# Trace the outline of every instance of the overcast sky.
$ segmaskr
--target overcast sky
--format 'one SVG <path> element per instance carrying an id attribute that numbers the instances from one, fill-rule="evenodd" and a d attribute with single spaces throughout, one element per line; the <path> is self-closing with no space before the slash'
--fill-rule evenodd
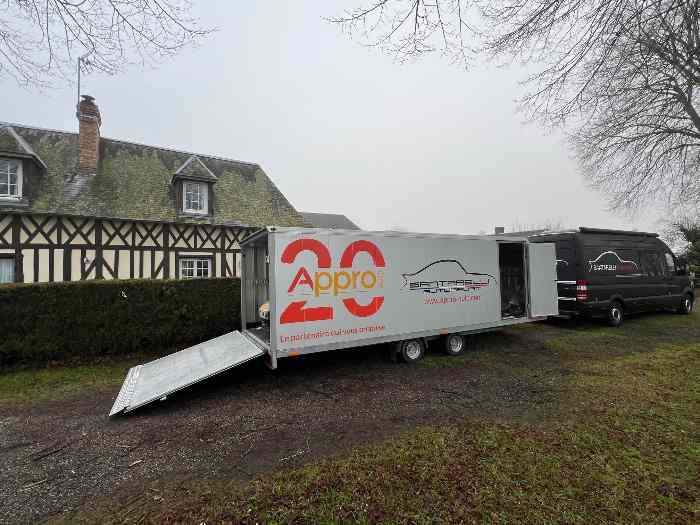
<path id="1" fill-rule="evenodd" d="M 82 92 L 94 95 L 102 113 L 102 136 L 259 163 L 297 210 L 342 213 L 364 228 L 457 233 L 493 232 L 494 226 L 530 226 L 553 220 L 568 226 L 620 227 L 657 230 L 656 216 L 645 212 L 630 221 L 606 211 L 605 197 L 586 187 L 559 134 L 550 134 L 533 124 L 524 124 L 514 101 L 519 95 L 522 72 L 483 65 L 466 72 L 436 55 L 406 66 L 393 63 L 391 58 L 356 44 L 322 19 L 357 5 L 358 0 L 311 2 L 239 2 L 221 1 L 197 2 L 203 23 L 219 27 L 217 33 L 155 69 L 133 68 L 116 76 L 91 75 L 83 78 Z M 36 93 L 5 81 L 1 86 L 0 120 L 77 132 L 75 86 Z"/>

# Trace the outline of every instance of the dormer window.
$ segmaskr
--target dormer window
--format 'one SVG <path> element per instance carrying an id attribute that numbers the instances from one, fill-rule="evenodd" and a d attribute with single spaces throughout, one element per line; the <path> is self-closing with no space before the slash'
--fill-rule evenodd
<path id="1" fill-rule="evenodd" d="M 191 155 L 175 172 L 171 180 L 175 193 L 175 202 L 177 213 L 186 216 L 194 216 L 207 217 L 213 214 L 214 195 L 213 188 L 218 179 L 197 156 Z"/>
<path id="2" fill-rule="evenodd" d="M 208 184 L 201 182 L 187 181 L 183 181 L 183 211 L 187 213 L 202 214 L 208 214 Z"/>
<path id="3" fill-rule="evenodd" d="M 20 161 L 16 159 L 0 158 L 0 199 L 20 199 L 22 195 L 22 165 Z"/>

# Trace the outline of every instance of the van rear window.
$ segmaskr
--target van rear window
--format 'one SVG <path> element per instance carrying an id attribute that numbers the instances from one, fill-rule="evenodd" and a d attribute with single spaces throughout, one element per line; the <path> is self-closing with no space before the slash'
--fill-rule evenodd
<path id="1" fill-rule="evenodd" d="M 576 260 L 574 246 L 572 242 L 568 241 L 560 241 L 555 243 L 556 247 L 557 268 L 557 279 L 560 281 L 572 281 L 576 279 Z"/>

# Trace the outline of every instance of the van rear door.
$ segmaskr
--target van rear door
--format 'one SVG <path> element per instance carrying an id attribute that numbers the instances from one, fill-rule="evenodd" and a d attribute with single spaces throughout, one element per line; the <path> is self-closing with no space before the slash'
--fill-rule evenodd
<path id="1" fill-rule="evenodd" d="M 528 243 L 528 263 L 530 310 L 530 315 L 534 317 L 558 315 L 556 258 L 555 243 Z"/>
<path id="2" fill-rule="evenodd" d="M 559 306 L 560 311 L 569 311 L 575 309 L 576 295 L 577 263 L 575 240 L 573 238 L 569 239 L 555 240 L 556 250 L 557 291 L 558 292 Z"/>

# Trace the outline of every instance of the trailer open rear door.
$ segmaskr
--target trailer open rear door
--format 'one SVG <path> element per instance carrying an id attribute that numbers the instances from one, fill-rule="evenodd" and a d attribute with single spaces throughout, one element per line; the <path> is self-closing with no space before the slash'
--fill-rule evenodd
<path id="1" fill-rule="evenodd" d="M 528 243 L 528 261 L 530 304 L 530 315 L 534 317 L 558 315 L 558 302 L 555 245 L 551 243 Z"/>
<path id="2" fill-rule="evenodd" d="M 234 331 L 213 339 L 130 369 L 120 391 L 110 412 L 110 416 L 123 412 L 128 412 L 198 382 L 260 356 L 265 353 L 263 349 L 254 343 L 244 334 Z"/>

